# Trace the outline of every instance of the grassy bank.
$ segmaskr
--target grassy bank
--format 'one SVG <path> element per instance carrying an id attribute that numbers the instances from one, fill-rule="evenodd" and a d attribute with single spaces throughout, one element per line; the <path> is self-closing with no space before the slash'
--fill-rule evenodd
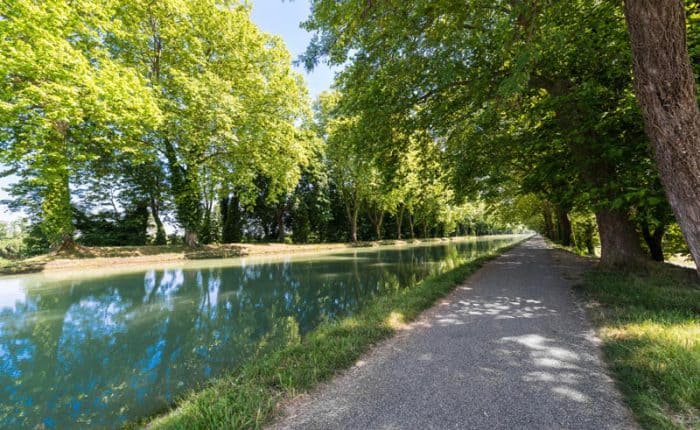
<path id="1" fill-rule="evenodd" d="M 259 428 L 273 417 L 278 402 L 308 390 L 320 382 L 328 379 L 340 370 L 351 366 L 374 344 L 394 334 L 399 327 L 415 318 L 439 298 L 445 295 L 488 260 L 503 252 L 505 247 L 471 261 L 463 261 L 457 266 L 441 274 L 430 276 L 412 287 L 400 289 L 388 294 L 380 296 L 352 316 L 324 323 L 306 337 L 277 351 L 253 360 L 227 376 L 216 380 L 202 390 L 194 392 L 180 400 L 174 410 L 147 423 L 149 428 L 160 429 L 200 429 Z"/>
<path id="2" fill-rule="evenodd" d="M 623 273 L 594 270 L 587 273 L 582 290 L 594 305 L 592 314 L 599 330 L 605 356 L 629 405 L 642 426 L 649 429 L 700 429 L 700 285 L 695 278 L 694 271 L 660 263 L 650 268 L 647 273 Z"/>
<path id="3" fill-rule="evenodd" d="M 203 245 L 192 249 L 183 245 L 103 247 L 78 247 L 74 250 L 56 255 L 45 254 L 22 260 L 12 260 L 0 258 L 0 275 L 7 275 L 51 271 L 84 269 L 108 267 L 127 267 L 150 266 L 154 264 L 207 259 L 220 259 L 247 256 L 260 256 L 286 254 L 307 254 L 319 252 L 367 247 L 415 244 L 466 239 L 464 237 L 454 237 L 450 238 L 438 238 L 347 243 L 288 244 L 278 243 L 248 243 Z"/>

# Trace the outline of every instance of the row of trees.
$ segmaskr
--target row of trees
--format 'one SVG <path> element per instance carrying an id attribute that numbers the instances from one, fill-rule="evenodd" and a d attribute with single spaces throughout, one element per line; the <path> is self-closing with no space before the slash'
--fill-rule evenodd
<path id="1" fill-rule="evenodd" d="M 316 34 L 303 59 L 309 68 L 322 59 L 343 67 L 333 91 L 323 94 L 312 108 L 301 78 L 290 69 L 291 58 L 279 38 L 260 32 L 251 21 L 247 5 L 227 0 L 140 2 L 117 0 L 86 2 L 19 0 L 0 9 L 0 162 L 20 179 L 11 188 L 13 207 L 26 211 L 31 221 L 30 249 L 61 249 L 77 240 L 88 245 L 166 244 L 166 224 L 178 226 L 187 244 L 284 239 L 289 232 L 294 242 L 374 239 L 510 231 L 514 224 L 526 224 L 563 243 L 592 251 L 599 235 L 604 265 L 638 265 L 648 258 L 663 259 L 662 238 L 677 221 L 696 258 L 697 214 L 698 138 L 691 135 L 697 124 L 697 96 L 690 64 L 699 66 L 700 32 L 696 2 L 687 2 L 688 20 L 680 1 L 661 9 L 629 0 L 623 9 L 614 1 L 535 2 L 509 1 L 434 2 L 422 0 L 407 3 L 315 0 L 306 27 Z M 650 29 L 665 21 L 670 39 L 643 42 L 655 49 L 631 49 L 639 41 L 638 24 L 646 19 Z M 677 68 L 678 81 L 644 71 L 665 63 Z M 674 58 L 651 58 L 664 42 L 673 45 Z M 651 108 L 647 88 L 656 88 L 663 112 Z M 672 119 L 648 126 L 663 115 L 682 122 L 666 130 Z M 679 101 L 691 88 L 692 102 Z"/>
<path id="2" fill-rule="evenodd" d="M 84 201 L 91 205 L 105 200 L 117 209 L 111 189 L 117 188 L 131 195 L 126 212 L 143 212 L 146 206 L 162 231 L 161 209 L 166 193 L 171 195 L 178 223 L 183 227 L 188 244 L 198 243 L 197 231 L 213 201 L 234 185 L 243 190 L 254 190 L 256 174 L 266 175 L 271 197 L 293 190 L 311 149 L 302 125 L 309 115 L 303 80 L 290 70 L 290 56 L 279 38 L 264 34 L 250 21 L 248 8 L 234 1 L 112 1 L 76 2 L 56 0 L 37 5 L 34 1 L 16 1 L 3 6 L 0 24 L 1 123 L 2 161 L 22 179 L 13 188 L 14 204 L 28 210 L 47 242 L 58 248 L 70 243 L 74 235 L 73 196 L 82 191 L 91 193 Z M 254 192 L 243 193 L 240 198 L 252 200 Z"/>
<path id="3" fill-rule="evenodd" d="M 342 95 L 338 105 L 372 136 L 363 139 L 364 150 L 385 161 L 378 163 L 386 170 L 396 170 L 395 155 L 408 153 L 418 136 L 424 136 L 420 151 L 434 146 L 444 156 L 453 188 L 460 196 L 484 198 L 528 209 L 519 217 L 567 245 L 574 242 L 570 214 L 593 214 L 600 238 L 603 265 L 624 266 L 643 264 L 649 254 L 662 259 L 661 240 L 668 226 L 678 221 L 696 261 L 700 264 L 700 196 L 700 122 L 695 81 L 688 52 L 699 72 L 700 32 L 697 2 L 654 2 L 627 0 L 622 8 L 619 2 L 609 0 L 557 2 L 473 0 L 469 2 L 416 0 L 411 2 L 385 2 L 313 0 L 311 18 L 303 25 L 316 34 L 303 59 L 311 69 L 322 59 L 336 65 L 347 64 L 336 80 Z M 644 238 L 651 253 L 644 253 L 640 237 Z M 592 226 L 585 226 L 586 236 L 591 237 Z"/>
<path id="4" fill-rule="evenodd" d="M 313 111 L 302 78 L 291 70 L 291 57 L 279 38 L 260 31 L 251 21 L 249 6 L 235 0 L 87 1 L 49 0 L 40 4 L 30 0 L 19 0 L 2 5 L 0 17 L 0 163 L 20 180 L 11 186 L 11 206 L 24 211 L 30 218 L 29 250 L 39 252 L 50 247 L 57 251 L 78 241 L 88 245 L 166 244 L 166 225 L 177 226 L 188 245 L 257 239 L 282 240 L 289 231 L 295 241 L 383 238 L 389 225 L 393 237 L 457 233 L 485 233 L 505 229 L 489 223 L 482 205 L 454 205 L 439 146 L 423 144 L 431 138 L 394 130 L 392 139 L 406 140 L 412 147 L 394 158 L 395 174 L 390 174 L 360 144 L 370 136 L 361 128 L 358 117 L 337 110 L 339 93 L 324 94 Z"/>

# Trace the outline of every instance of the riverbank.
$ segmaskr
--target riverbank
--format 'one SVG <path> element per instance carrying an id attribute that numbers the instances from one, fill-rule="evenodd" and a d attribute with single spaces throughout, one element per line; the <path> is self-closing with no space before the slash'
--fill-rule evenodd
<path id="1" fill-rule="evenodd" d="M 447 271 L 427 278 L 410 288 L 403 288 L 377 298 L 352 316 L 324 323 L 307 336 L 277 351 L 250 361 L 227 376 L 215 380 L 202 389 L 182 398 L 174 409 L 144 424 L 147 428 L 160 429 L 256 428 L 270 421 L 277 411 L 278 404 L 312 388 L 319 383 L 329 379 L 339 371 L 355 364 L 358 358 L 380 340 L 390 337 L 434 303 L 439 298 L 448 293 L 486 262 L 517 244 L 515 243 L 473 260 L 464 261 Z"/>
<path id="2" fill-rule="evenodd" d="M 154 264 L 175 263 L 184 261 L 208 259 L 221 259 L 251 256 L 282 255 L 286 254 L 301 255 L 322 252 L 341 251 L 347 249 L 374 247 L 389 245 L 410 245 L 440 241 L 451 241 L 467 239 L 471 237 L 454 237 L 448 238 L 413 239 L 409 240 L 392 240 L 350 243 L 289 244 L 275 243 L 247 243 L 212 245 L 203 245 L 194 249 L 181 245 L 108 247 L 87 247 L 81 246 L 72 252 L 55 255 L 46 254 L 23 260 L 0 260 L 0 275 L 61 271 L 70 271 L 108 267 L 133 268 L 148 267 Z"/>
<path id="3" fill-rule="evenodd" d="M 593 269 L 586 274 L 580 289 L 589 303 L 589 310 L 601 339 L 605 357 L 629 406 L 642 426 L 649 429 L 700 429 L 700 285 L 693 269 L 680 268 L 671 264 L 653 263 L 643 273 L 623 273 Z"/>

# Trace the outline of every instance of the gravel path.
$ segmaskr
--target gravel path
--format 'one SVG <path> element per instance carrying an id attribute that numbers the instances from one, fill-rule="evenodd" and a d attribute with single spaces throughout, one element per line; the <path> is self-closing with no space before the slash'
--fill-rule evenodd
<path id="1" fill-rule="evenodd" d="M 605 370 L 593 331 L 570 288 L 585 267 L 581 260 L 550 249 L 542 239 L 536 237 L 488 263 L 453 292 L 398 335 L 374 348 L 352 368 L 310 394 L 295 399 L 284 406 L 281 418 L 271 427 L 279 429 L 493 429 L 533 428 L 621 429 L 637 428 Z"/>

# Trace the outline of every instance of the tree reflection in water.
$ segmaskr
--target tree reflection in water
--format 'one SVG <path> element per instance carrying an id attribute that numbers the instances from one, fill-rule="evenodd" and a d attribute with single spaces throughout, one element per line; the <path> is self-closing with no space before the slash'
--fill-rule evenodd
<path id="1" fill-rule="evenodd" d="M 254 355 L 294 342 L 324 320 L 347 315 L 377 294 L 410 286 L 431 273 L 448 270 L 464 260 L 508 243 L 513 239 L 486 239 L 399 248 L 368 249 L 297 260 L 189 270 L 154 270 L 142 273 L 66 282 L 30 282 L 31 277 L 0 280 L 0 368 L 0 428 L 115 428 L 122 423 L 166 408 L 176 396 L 238 365 Z"/>

